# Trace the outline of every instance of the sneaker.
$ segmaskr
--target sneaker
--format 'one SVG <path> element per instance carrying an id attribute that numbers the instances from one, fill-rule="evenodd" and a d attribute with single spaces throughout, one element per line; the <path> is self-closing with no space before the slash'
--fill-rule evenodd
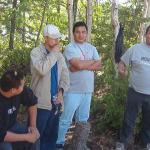
<path id="1" fill-rule="evenodd" d="M 56 144 L 56 149 L 59 150 L 63 150 L 64 146 L 63 144 Z"/>
<path id="2" fill-rule="evenodd" d="M 115 150 L 125 150 L 124 144 L 119 142 L 118 143 L 117 141 Z"/>
<path id="3" fill-rule="evenodd" d="M 150 143 L 148 143 L 146 149 L 146 150 L 150 150 Z"/>

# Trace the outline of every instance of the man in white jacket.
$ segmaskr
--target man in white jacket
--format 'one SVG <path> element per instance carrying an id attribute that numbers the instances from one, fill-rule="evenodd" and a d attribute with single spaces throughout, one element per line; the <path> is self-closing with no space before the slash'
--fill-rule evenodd
<path id="1" fill-rule="evenodd" d="M 31 68 L 32 78 L 31 87 L 34 93 L 38 98 L 38 104 L 37 123 L 37 127 L 40 133 L 40 146 L 41 150 L 55 150 L 56 143 L 58 131 L 59 117 L 59 113 L 61 105 L 61 103 L 63 99 L 63 94 L 69 87 L 69 75 L 65 60 L 63 56 L 60 51 L 59 43 L 60 33 L 57 27 L 53 25 L 47 25 L 44 29 L 44 36 L 45 42 L 41 44 L 40 45 L 39 47 L 35 48 L 31 51 Z"/>

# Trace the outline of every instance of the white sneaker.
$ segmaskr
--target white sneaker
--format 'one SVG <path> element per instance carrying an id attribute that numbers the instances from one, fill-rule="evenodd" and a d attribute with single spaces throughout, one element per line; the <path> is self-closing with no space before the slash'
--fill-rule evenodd
<path id="1" fill-rule="evenodd" d="M 118 143 L 117 141 L 115 150 L 125 150 L 124 144 L 119 142 Z"/>
<path id="2" fill-rule="evenodd" d="M 148 143 L 146 149 L 146 150 L 150 150 L 150 143 Z"/>

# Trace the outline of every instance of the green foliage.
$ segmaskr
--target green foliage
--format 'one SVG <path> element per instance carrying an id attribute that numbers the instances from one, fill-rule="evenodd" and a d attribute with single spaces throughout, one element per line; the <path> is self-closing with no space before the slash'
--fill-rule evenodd
<path id="1" fill-rule="evenodd" d="M 5 49 L 5 51 L 3 51 L 3 55 L 0 56 L 2 56 L 1 59 L 1 64 L 2 64 L 0 68 L 0 74 L 1 74 L 6 70 L 14 66 L 16 66 L 20 68 L 23 64 L 24 68 L 24 71 L 27 73 L 29 73 L 29 69 L 30 55 L 30 49 L 24 48 L 20 49 L 13 49 L 11 52 L 9 49 Z"/>
<path id="2" fill-rule="evenodd" d="M 128 77 L 123 80 L 116 78 L 116 72 L 114 68 L 112 46 L 113 48 L 113 30 L 111 22 L 111 7 L 110 3 L 106 1 L 104 4 L 94 6 L 94 14 L 92 34 L 92 41 L 97 48 L 100 52 L 102 57 L 102 70 L 96 73 L 95 90 L 95 96 L 93 99 L 91 111 L 92 116 L 96 119 L 95 123 L 96 127 L 96 132 L 103 132 L 110 129 L 117 130 L 121 127 L 123 116 L 126 97 L 128 86 Z M 119 21 L 123 24 L 124 28 L 124 44 L 125 50 L 131 46 L 138 42 L 139 37 L 140 25 L 143 21 L 142 13 L 143 5 L 139 5 L 136 1 L 131 1 L 131 5 L 121 6 L 119 8 Z M 136 130 L 138 130 L 138 124 Z"/>
<path id="3" fill-rule="evenodd" d="M 104 73 L 97 78 L 101 78 L 100 82 L 96 83 L 96 89 L 97 95 L 95 95 L 94 102 L 93 100 L 91 112 L 95 117 L 95 114 L 97 114 L 96 121 L 96 132 L 99 133 L 103 132 L 109 129 L 115 130 L 119 129 L 122 123 L 124 108 L 128 86 L 128 77 L 122 80 L 123 79 L 117 78 L 115 76 L 115 72 L 112 66 L 112 62 L 108 63 L 108 60 L 107 63 L 106 67 L 104 67 Z M 101 93 L 97 92 L 99 88 L 100 92 L 101 90 Z M 96 113 L 97 112 L 98 112 L 100 113 Z"/>
<path id="4" fill-rule="evenodd" d="M 117 129 L 119 129 L 122 122 L 123 117 L 124 107 L 127 91 L 127 80 L 121 81 L 119 80 L 121 79 L 114 79 L 112 83 L 111 88 L 112 89 L 108 90 L 108 94 L 106 94 L 103 98 L 103 104 L 104 104 L 106 108 L 105 108 L 106 110 L 103 117 L 104 124 L 104 128 L 106 126 L 110 128 Z"/>
<path id="5" fill-rule="evenodd" d="M 106 130 L 110 128 L 115 129 L 119 129 L 121 124 L 124 105 L 124 100 L 126 99 L 127 87 L 127 79 L 121 80 L 116 78 L 116 72 L 114 68 L 112 46 L 113 48 L 113 37 L 114 37 L 112 24 L 111 21 L 111 6 L 110 1 L 106 1 L 102 3 L 98 3 L 98 1 L 94 0 L 93 13 L 92 40 L 92 44 L 96 46 L 98 50 L 102 57 L 102 70 L 96 73 L 95 80 L 95 92 L 94 99 L 92 103 L 91 113 L 95 116 L 97 120 L 96 122 L 97 132 Z M 24 64 L 29 71 L 30 51 L 34 46 L 40 27 L 43 13 L 44 5 L 47 0 L 22 0 L 18 1 L 16 13 L 16 26 L 14 42 L 14 49 L 12 50 L 8 49 L 9 42 L 10 28 L 10 24 L 12 9 L 12 1 L 8 0 L 8 1 L 1 0 L 1 11 L 0 18 L 1 16 L 0 29 L 0 74 L 2 74 L 5 69 L 10 68 L 11 65 Z M 136 0 L 131 0 L 129 4 L 122 6 L 121 4 L 119 7 L 119 21 L 123 24 L 124 28 L 124 37 L 125 49 L 129 48 L 129 47 L 138 42 L 138 39 L 140 27 L 140 23 L 148 21 L 148 20 L 143 19 L 142 15 L 143 5 L 143 0 L 138 1 Z M 45 17 L 43 23 L 42 28 L 39 39 L 38 44 L 43 41 L 42 36 L 43 38 L 43 27 L 47 24 L 54 24 L 58 26 L 60 30 L 63 35 L 63 39 L 61 40 L 62 50 L 64 49 L 64 46 L 68 44 L 68 28 L 67 11 L 66 9 L 67 5 L 67 1 L 61 0 L 48 0 L 48 5 L 46 6 Z M 86 9 L 87 5 L 85 0 L 79 1 L 77 11 L 77 20 L 86 20 Z"/>

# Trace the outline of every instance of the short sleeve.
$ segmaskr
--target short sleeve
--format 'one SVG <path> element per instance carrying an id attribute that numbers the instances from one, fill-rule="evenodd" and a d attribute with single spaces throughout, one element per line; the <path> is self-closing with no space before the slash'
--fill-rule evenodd
<path id="1" fill-rule="evenodd" d="M 131 63 L 133 52 L 134 47 L 129 48 L 126 52 L 125 52 L 121 58 L 121 60 L 126 64 L 124 65 L 128 65 L 127 66 L 131 64 Z"/>
<path id="2" fill-rule="evenodd" d="M 34 105 L 37 104 L 37 97 L 35 96 L 30 88 L 25 87 L 22 93 L 21 94 L 21 104 L 23 104 L 25 106 L 29 107 Z"/>
<path id="3" fill-rule="evenodd" d="M 94 46 L 93 59 L 95 60 L 99 60 L 100 59 L 100 55 L 99 55 L 97 50 Z"/>
<path id="4" fill-rule="evenodd" d="M 65 47 L 64 56 L 68 62 L 70 60 L 73 58 L 79 58 L 80 56 L 76 49 L 73 45 L 68 45 Z"/>

